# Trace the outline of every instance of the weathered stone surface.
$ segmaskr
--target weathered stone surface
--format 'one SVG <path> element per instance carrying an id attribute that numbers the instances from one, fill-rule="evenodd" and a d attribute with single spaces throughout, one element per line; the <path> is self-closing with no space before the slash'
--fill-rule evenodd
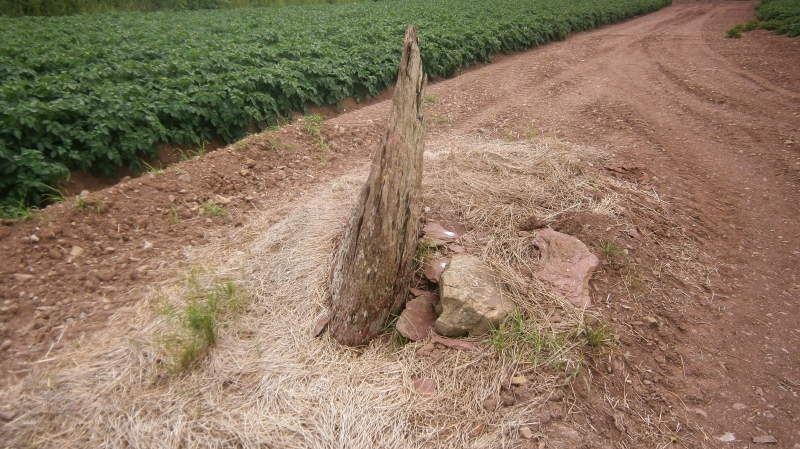
<path id="1" fill-rule="evenodd" d="M 542 267 L 536 274 L 537 278 L 550 287 L 558 294 L 565 297 L 572 304 L 577 307 L 588 307 L 590 303 L 588 284 L 590 278 L 599 261 L 579 239 L 546 228 L 538 233 L 532 244 L 541 250 Z"/>
<path id="2" fill-rule="evenodd" d="M 398 78 L 381 145 L 374 153 L 372 165 L 368 178 L 357 199 L 334 255 L 330 286 L 331 300 L 329 331 L 332 337 L 341 344 L 352 346 L 365 345 L 384 330 L 391 316 L 398 314 L 407 300 L 414 267 L 414 258 L 418 241 L 421 210 L 421 194 L 425 125 L 423 114 L 423 101 L 427 77 L 423 72 L 416 30 L 413 25 L 407 30 L 400 62 Z"/>
<path id="3" fill-rule="evenodd" d="M 475 336 L 487 333 L 490 325 L 497 326 L 516 306 L 511 300 L 503 295 L 492 270 L 477 257 L 469 255 L 454 255 L 442 276 L 440 283 L 440 299 L 441 313 L 435 325 L 436 332 L 447 337 Z"/>
<path id="4" fill-rule="evenodd" d="M 427 292 L 420 295 L 416 298 L 406 303 L 406 307 L 401 314 L 397 322 L 396 327 L 399 333 L 410 340 L 417 341 L 427 338 L 437 319 L 437 316 L 434 309 L 439 300 L 438 296 L 432 293 Z"/>

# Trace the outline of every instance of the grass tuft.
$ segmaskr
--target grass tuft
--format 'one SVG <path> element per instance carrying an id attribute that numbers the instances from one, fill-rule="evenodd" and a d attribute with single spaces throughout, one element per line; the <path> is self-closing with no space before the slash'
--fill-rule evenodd
<path id="1" fill-rule="evenodd" d="M 167 355 L 164 368 L 171 374 L 175 374 L 191 367 L 208 354 L 211 347 L 217 342 L 220 320 L 224 315 L 239 312 L 247 304 L 246 297 L 241 294 L 231 278 L 213 278 L 209 285 L 203 285 L 198 277 L 202 272 L 196 268 L 190 270 L 183 280 L 185 284 L 183 302 L 177 306 L 163 299 L 157 303 L 157 313 L 168 320 L 169 327 L 160 340 L 161 347 Z"/>
<path id="2" fill-rule="evenodd" d="M 221 218 L 227 217 L 227 212 L 224 206 L 216 204 L 210 202 L 206 202 L 203 206 L 203 212 L 208 215 L 215 216 Z"/>

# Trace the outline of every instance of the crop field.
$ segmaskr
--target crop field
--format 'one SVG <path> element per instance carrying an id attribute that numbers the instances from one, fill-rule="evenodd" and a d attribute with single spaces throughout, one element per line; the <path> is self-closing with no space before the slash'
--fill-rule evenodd
<path id="1" fill-rule="evenodd" d="M 15 205 L 38 205 L 74 168 L 112 175 L 116 166 L 128 166 L 139 170 L 142 157 L 156 157 L 156 143 L 195 144 L 218 135 L 230 142 L 242 137 L 254 125 L 274 125 L 280 117 L 305 109 L 308 104 L 335 105 L 344 98 L 373 96 L 390 84 L 396 75 L 404 32 L 409 23 L 418 25 L 425 68 L 431 77 L 448 76 L 477 61 L 490 61 L 494 54 L 524 49 L 565 38 L 566 34 L 620 21 L 667 6 L 672 0 L 412 0 L 333 5 L 312 5 L 270 9 L 255 8 L 206 11 L 101 14 L 68 17 L 0 19 L 0 173 L 0 204 L 7 216 Z"/>
<path id="2" fill-rule="evenodd" d="M 773 30 L 780 34 L 787 34 L 788 37 L 795 37 L 800 36 L 800 0 L 763 0 L 759 8 L 757 19 L 765 22 L 760 27 Z"/>

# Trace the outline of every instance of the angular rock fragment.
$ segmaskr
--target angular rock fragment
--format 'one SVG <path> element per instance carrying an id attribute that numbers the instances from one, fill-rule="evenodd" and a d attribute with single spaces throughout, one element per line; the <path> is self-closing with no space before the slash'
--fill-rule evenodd
<path id="1" fill-rule="evenodd" d="M 424 263 L 423 267 L 423 271 L 425 278 L 434 283 L 438 283 L 450 259 L 448 258 L 438 258 Z"/>
<path id="2" fill-rule="evenodd" d="M 407 302 L 405 307 L 398 320 L 396 326 L 398 332 L 405 337 L 413 341 L 418 341 L 427 338 L 437 319 L 435 311 L 435 305 L 439 300 L 438 296 L 432 293 L 427 292 L 420 295 L 416 298 Z"/>

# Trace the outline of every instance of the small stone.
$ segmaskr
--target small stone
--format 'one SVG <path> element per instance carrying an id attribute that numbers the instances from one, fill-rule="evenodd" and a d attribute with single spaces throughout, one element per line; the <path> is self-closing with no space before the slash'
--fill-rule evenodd
<path id="1" fill-rule="evenodd" d="M 176 198 L 172 195 L 170 195 L 168 196 L 168 200 L 170 203 L 174 203 L 175 199 Z"/>
<path id="2" fill-rule="evenodd" d="M 526 439 L 528 440 L 533 438 L 535 436 L 534 435 L 532 431 L 529 427 L 525 426 L 519 429 L 519 433 L 521 438 Z"/>
<path id="3" fill-rule="evenodd" d="M 511 377 L 510 382 L 511 385 L 521 385 L 525 384 L 529 381 L 526 377 L 522 376 L 513 376 L 515 377 Z"/>
<path id="4" fill-rule="evenodd" d="M 239 171 L 240 176 L 245 177 L 249 175 L 250 174 L 250 170 L 246 169 L 242 169 L 244 170 Z"/>
<path id="5" fill-rule="evenodd" d="M 108 254 L 113 253 L 117 250 L 113 247 L 106 247 L 103 250 L 103 251 Z"/>
<path id="6" fill-rule="evenodd" d="M 29 236 L 29 240 L 34 243 L 38 243 L 40 240 L 40 239 L 37 235 L 33 234 Z"/>
<path id="7" fill-rule="evenodd" d="M 188 183 L 190 183 L 192 179 L 190 175 L 187 173 L 183 173 L 177 178 L 181 181 Z"/>
<path id="8" fill-rule="evenodd" d="M 492 412 L 496 411 L 498 407 L 498 401 L 492 398 L 484 400 L 482 405 L 485 410 Z"/>
<path id="9" fill-rule="evenodd" d="M 5 410 L 7 411 L 0 412 L 0 420 L 7 422 L 11 421 L 17 416 L 17 412 L 13 410 Z"/>
<path id="10" fill-rule="evenodd" d="M 17 282 L 24 282 L 30 280 L 34 278 L 34 276 L 29 274 L 16 273 L 14 274 L 13 275 L 13 279 Z"/>
<path id="11" fill-rule="evenodd" d="M 763 436 L 759 436 L 752 439 L 753 443 L 764 444 L 774 444 L 778 443 L 778 441 L 774 436 L 770 435 L 765 435 Z"/>
<path id="12" fill-rule="evenodd" d="M 426 378 L 420 378 L 415 380 L 413 384 L 416 392 L 420 395 L 424 397 L 432 397 L 437 394 L 437 390 L 436 383 L 434 379 Z"/>
<path id="13" fill-rule="evenodd" d="M 154 246 L 152 242 L 146 241 L 145 240 L 143 247 L 144 250 L 149 250 L 153 248 Z"/>
<path id="14" fill-rule="evenodd" d="M 322 334 L 326 327 L 330 319 L 330 316 L 328 312 L 326 312 L 319 317 L 312 332 L 313 337 L 317 337 Z"/>
<path id="15" fill-rule="evenodd" d="M 732 407 L 737 410 L 742 410 L 746 408 L 746 406 L 742 403 L 734 403 Z"/>
<path id="16" fill-rule="evenodd" d="M 644 318 L 643 316 L 643 321 L 648 325 L 652 327 L 658 327 L 658 320 L 655 318 L 651 316 L 645 316 Z"/>
<path id="17" fill-rule="evenodd" d="M 730 432 L 727 432 L 722 435 L 718 437 L 715 437 L 718 441 L 723 442 L 731 442 L 736 441 L 736 438 L 734 434 Z"/>
<path id="18" fill-rule="evenodd" d="M 75 257 L 79 257 L 84 253 L 84 249 L 82 247 L 78 246 L 73 246 L 70 252 L 70 256 Z"/>
<path id="19" fill-rule="evenodd" d="M 80 312 L 82 313 L 79 313 L 77 318 L 79 319 L 83 319 L 88 315 L 84 312 Z"/>
<path id="20" fill-rule="evenodd" d="M 6 339 L 1 343 L 0 344 L 0 351 L 3 351 L 9 348 L 12 344 L 11 340 Z"/>
<path id="21" fill-rule="evenodd" d="M 90 194 L 91 193 L 87 190 L 82 190 L 79 195 L 83 198 L 88 198 L 88 197 Z"/>

